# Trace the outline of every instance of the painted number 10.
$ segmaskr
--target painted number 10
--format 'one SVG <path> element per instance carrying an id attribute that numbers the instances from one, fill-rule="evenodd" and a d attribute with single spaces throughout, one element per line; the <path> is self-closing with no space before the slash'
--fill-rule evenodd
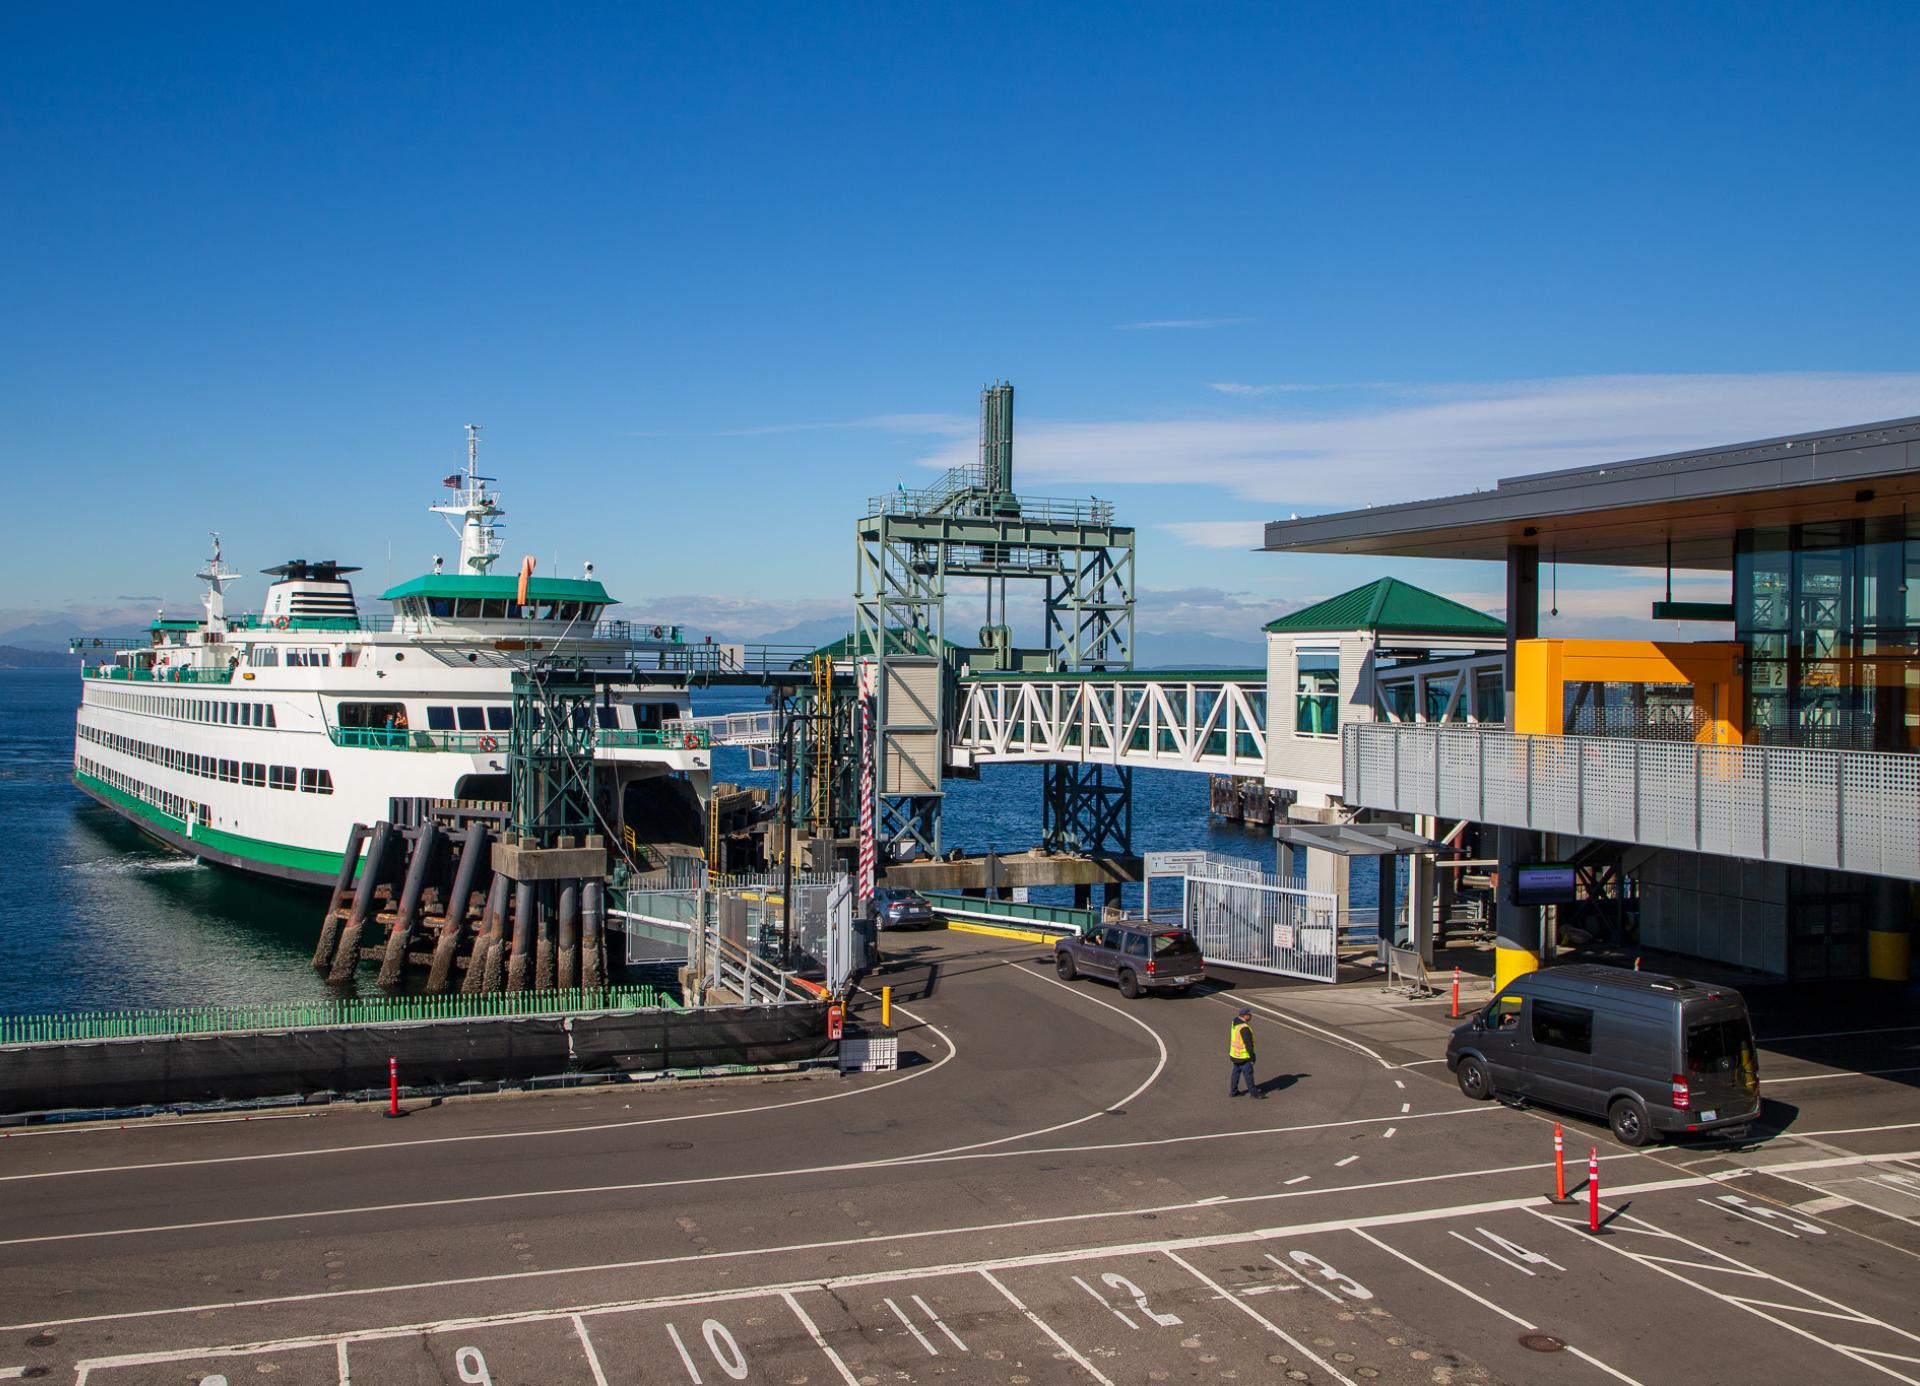
<path id="1" fill-rule="evenodd" d="M 749 1376 L 749 1366 L 744 1353 L 731 1333 L 719 1320 L 709 1318 L 701 1325 L 701 1332 L 705 1345 L 715 1364 L 726 1377 L 734 1381 L 743 1381 Z M 692 1382 L 697 1386 L 702 1386 L 703 1378 L 693 1356 L 673 1323 L 667 1323 L 666 1329 Z"/>

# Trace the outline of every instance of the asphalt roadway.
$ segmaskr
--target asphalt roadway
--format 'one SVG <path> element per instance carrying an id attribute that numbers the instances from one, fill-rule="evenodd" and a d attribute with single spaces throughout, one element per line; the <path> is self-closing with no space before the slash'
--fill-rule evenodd
<path id="1" fill-rule="evenodd" d="M 1566 1120 L 1570 1183 L 1580 1191 L 1589 1147 L 1598 1147 L 1603 1235 L 1588 1234 L 1586 1202 L 1551 1203 L 1552 1115 L 1463 1100 L 1440 1063 L 1445 1018 L 1430 1010 L 1394 1044 L 1305 1019 L 1313 992 L 1241 977 L 1188 996 L 1127 1002 L 1100 982 L 1058 983 L 1041 948 L 960 935 L 890 936 L 906 1063 L 897 1074 L 639 1085 L 424 1105 L 399 1122 L 356 1107 L 23 1131 L 0 1140 L 0 1380 L 291 1386 L 765 1384 L 1250 1382 L 1385 1383 L 1920 1382 L 1920 1027 L 1833 1023 L 1762 1045 L 1768 1125 L 1743 1146 L 1625 1150 L 1596 1125 Z M 1226 1028 L 1236 1004 L 1255 1007 L 1265 1101 L 1227 1098 Z"/>

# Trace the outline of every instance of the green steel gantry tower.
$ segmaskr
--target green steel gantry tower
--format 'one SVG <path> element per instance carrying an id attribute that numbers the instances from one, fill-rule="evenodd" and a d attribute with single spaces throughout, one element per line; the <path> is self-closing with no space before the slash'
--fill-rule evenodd
<path id="1" fill-rule="evenodd" d="M 1013 386 L 997 382 L 982 391 L 979 462 L 947 473 L 932 488 L 875 496 L 857 527 L 856 654 L 877 661 L 873 739 L 877 842 L 883 861 L 896 850 L 939 855 L 942 788 L 957 675 L 961 669 L 1081 672 L 1128 670 L 1132 667 L 1135 609 L 1133 528 L 1114 525 L 1111 502 L 1024 497 L 1013 491 Z M 1050 850 L 1105 854 L 1131 851 L 1131 771 L 1097 764 L 1044 765 L 1044 845 Z M 976 645 L 950 642 L 945 620 L 948 585 L 953 579 L 985 579 L 988 615 Z M 1009 580 L 1042 584 L 1044 645 L 1024 649 L 1013 646 L 1005 588 Z M 993 622 L 995 587 L 1000 595 L 1001 623 Z"/>

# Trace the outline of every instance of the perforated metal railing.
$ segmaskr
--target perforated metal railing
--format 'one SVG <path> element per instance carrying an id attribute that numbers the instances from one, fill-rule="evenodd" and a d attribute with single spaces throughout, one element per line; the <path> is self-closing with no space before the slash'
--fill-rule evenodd
<path id="1" fill-rule="evenodd" d="M 1795 747 L 1692 744 L 1608 737 L 1518 736 L 1501 729 L 1371 724 L 1343 730 L 1343 792 L 1348 804 L 1782 863 L 1920 879 L 1920 756 Z"/>

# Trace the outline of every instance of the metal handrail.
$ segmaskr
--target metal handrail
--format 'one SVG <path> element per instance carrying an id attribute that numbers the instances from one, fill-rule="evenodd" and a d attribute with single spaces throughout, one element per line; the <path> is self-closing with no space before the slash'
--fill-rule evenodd
<path id="1" fill-rule="evenodd" d="M 83 677 L 116 681 L 204 684 L 229 684 L 233 677 L 233 670 L 227 667 L 146 669 L 117 665 L 99 664 L 82 670 Z"/>

